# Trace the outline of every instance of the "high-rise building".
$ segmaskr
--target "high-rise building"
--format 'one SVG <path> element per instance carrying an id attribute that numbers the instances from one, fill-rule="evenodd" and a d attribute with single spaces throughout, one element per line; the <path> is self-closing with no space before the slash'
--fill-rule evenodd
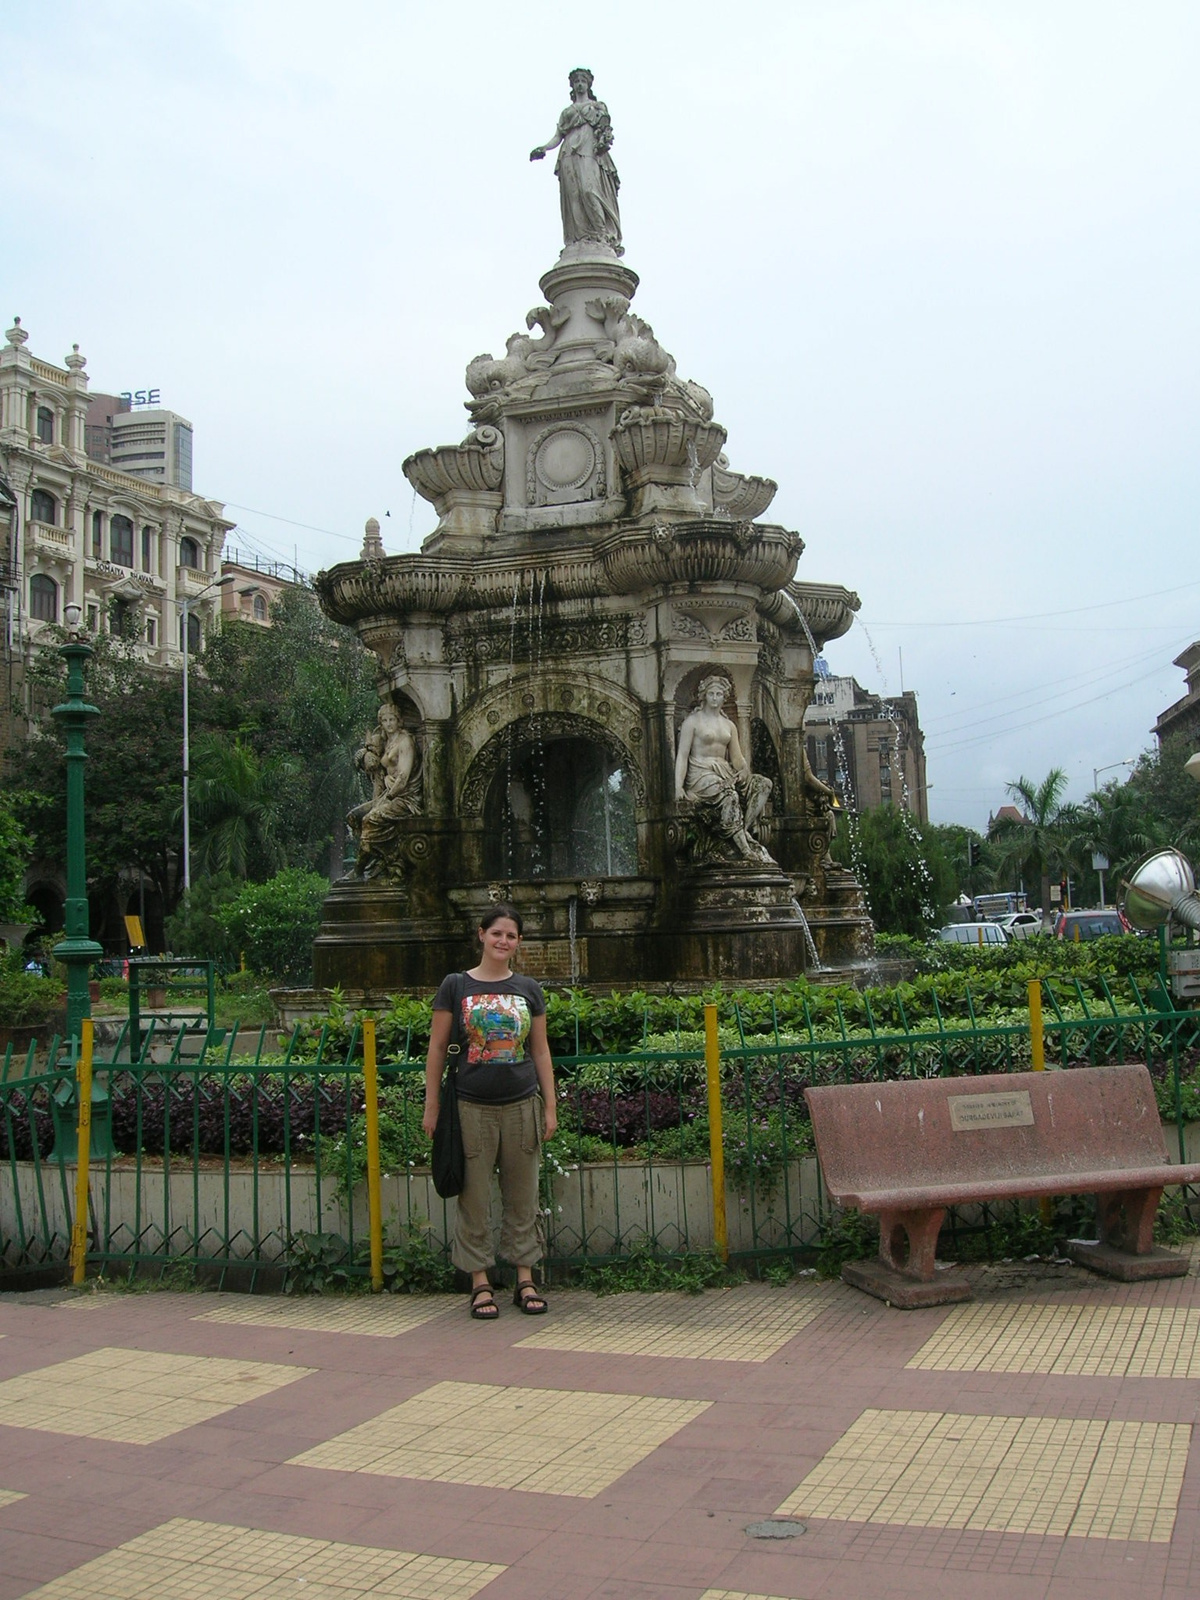
<path id="1" fill-rule="evenodd" d="M 136 403 L 130 393 L 118 395 L 98 394 L 90 395 L 85 431 L 85 446 L 88 457 L 148 481 L 188 491 L 192 491 L 192 423 L 171 410 Z"/>

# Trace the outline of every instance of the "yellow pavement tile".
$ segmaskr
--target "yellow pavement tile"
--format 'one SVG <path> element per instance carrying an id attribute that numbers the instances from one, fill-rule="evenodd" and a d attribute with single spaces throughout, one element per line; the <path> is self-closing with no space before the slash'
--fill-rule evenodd
<path id="1" fill-rule="evenodd" d="M 736 1288 L 694 1296 L 676 1292 L 599 1297 L 575 1294 L 558 1297 L 547 1323 L 517 1343 L 521 1347 L 614 1354 L 754 1362 L 766 1361 L 829 1305 L 829 1290 L 819 1287 L 799 1291 L 747 1284 Z"/>
<path id="2" fill-rule="evenodd" d="M 0 1382 L 0 1425 L 135 1443 L 152 1443 L 247 1403 L 314 1372 L 313 1368 L 211 1357 L 167 1355 L 115 1348 L 107 1348 Z"/>
<path id="3" fill-rule="evenodd" d="M 699 1600 L 786 1600 L 786 1597 L 772 1596 L 761 1594 L 723 1589 L 707 1589 Z"/>
<path id="4" fill-rule="evenodd" d="M 866 1410 L 778 1509 L 776 1514 L 884 1524 L 1168 1542 L 1172 1533 L 1190 1441 L 1189 1425 L 1031 1417 L 993 1417 L 931 1412 Z"/>
<path id="5" fill-rule="evenodd" d="M 255 1600 L 302 1594 L 308 1600 L 356 1600 L 367 1595 L 385 1600 L 468 1600 L 506 1569 L 503 1565 L 342 1543 L 180 1518 L 161 1525 L 30 1593 L 28 1600 L 137 1600 L 143 1595 L 158 1600 Z"/>
<path id="6" fill-rule="evenodd" d="M 911 1369 L 981 1371 L 1097 1376 L 1200 1377 L 1200 1310 L 1159 1306 L 1041 1305 L 1019 1304 L 968 1305 L 951 1311 L 930 1340 L 906 1363 Z"/>
<path id="7" fill-rule="evenodd" d="M 0 1489 L 0 1508 L 14 1503 L 26 1497 L 23 1492 L 12 1491 Z"/>
<path id="8" fill-rule="evenodd" d="M 342 1333 L 393 1338 L 457 1309 L 457 1303 L 446 1296 L 388 1295 L 382 1297 L 337 1299 L 316 1296 L 300 1298 L 237 1297 L 229 1303 L 192 1319 L 197 1321 Z"/>
<path id="9" fill-rule="evenodd" d="M 292 1458 L 287 1464 L 589 1498 L 595 1496 L 704 1411 L 710 1403 L 619 1394 L 598 1394 L 453 1382 L 443 1382 L 355 1428 Z"/>

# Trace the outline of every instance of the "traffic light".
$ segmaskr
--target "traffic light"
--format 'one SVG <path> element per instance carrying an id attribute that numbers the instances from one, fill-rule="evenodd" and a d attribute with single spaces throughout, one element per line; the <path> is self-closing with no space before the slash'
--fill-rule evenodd
<path id="1" fill-rule="evenodd" d="M 982 846 L 980 841 L 971 839 L 968 843 L 968 865 L 972 870 L 981 864 L 982 854 Z"/>

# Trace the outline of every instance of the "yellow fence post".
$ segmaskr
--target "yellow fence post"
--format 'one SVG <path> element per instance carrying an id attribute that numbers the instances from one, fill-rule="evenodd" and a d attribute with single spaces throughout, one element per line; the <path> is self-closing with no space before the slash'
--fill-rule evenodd
<path id="1" fill-rule="evenodd" d="M 1042 1010 L 1041 980 L 1029 980 L 1027 988 L 1030 1023 L 1031 1057 L 1033 1071 L 1045 1071 L 1045 1049 Z M 1053 1206 L 1050 1197 L 1043 1197 L 1039 1203 L 1040 1219 L 1045 1226 L 1053 1221 Z"/>
<path id="2" fill-rule="evenodd" d="M 77 1063 L 78 1104 L 77 1137 L 77 1168 L 74 1224 L 72 1228 L 70 1257 L 73 1284 L 77 1286 L 85 1281 L 88 1230 L 93 1044 L 93 1024 L 90 1018 L 81 1021 L 80 1051 Z"/>
<path id="3" fill-rule="evenodd" d="M 707 1004 L 704 1009 L 705 1037 L 705 1054 L 711 1161 L 714 1238 L 716 1252 L 723 1263 L 728 1260 L 728 1248 L 720 1076 L 720 1055 L 717 1006 Z"/>
<path id="4" fill-rule="evenodd" d="M 363 1029 L 367 1176 L 371 1283 L 373 1291 L 377 1292 L 383 1288 L 383 1255 L 381 1177 L 379 1139 L 378 1079 L 376 1055 L 376 1025 L 373 1019 L 364 1020 Z"/>

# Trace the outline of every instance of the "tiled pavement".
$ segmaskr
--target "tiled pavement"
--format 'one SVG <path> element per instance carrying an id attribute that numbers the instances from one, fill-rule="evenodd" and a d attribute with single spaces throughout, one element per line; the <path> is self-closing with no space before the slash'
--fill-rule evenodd
<path id="1" fill-rule="evenodd" d="M 1200 1280 L 1110 1286 L 1073 1271 L 1052 1282 L 1030 1279 L 964 1307 L 899 1313 L 840 1285 L 747 1286 L 697 1297 L 553 1293 L 551 1315 L 535 1323 L 504 1303 L 499 1325 L 469 1322 L 461 1300 L 273 1300 L 185 1294 L 0 1295 L 0 1600 L 35 1594 L 50 1600 L 349 1600 L 368 1595 L 384 1600 L 577 1600 L 958 1600 L 1196 1600 L 1200 1593 L 1200 1446 L 1195 1442 L 1200 1370 Z M 748 1525 L 790 1516 L 806 1529 L 788 1540 L 755 1538 Z"/>

